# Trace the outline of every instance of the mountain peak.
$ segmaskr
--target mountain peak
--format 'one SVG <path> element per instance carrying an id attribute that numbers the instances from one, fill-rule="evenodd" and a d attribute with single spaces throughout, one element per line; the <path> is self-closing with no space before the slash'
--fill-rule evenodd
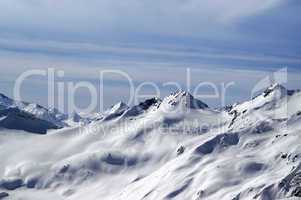
<path id="1" fill-rule="evenodd" d="M 7 107 L 9 107 L 13 105 L 14 103 L 14 101 L 5 95 L 1 93 L 0 94 L 0 106 Z"/>
<path id="2" fill-rule="evenodd" d="M 138 104 L 140 105 L 138 105 L 141 109 L 146 110 L 152 106 L 157 106 L 157 107 L 161 104 L 162 100 L 156 97 L 148 99 L 147 99 L 144 101 L 140 103 Z"/>
<path id="3" fill-rule="evenodd" d="M 121 101 L 117 103 L 118 104 L 113 105 L 109 111 L 109 113 L 117 113 L 122 112 L 129 108 L 129 106 L 123 102 Z"/>
<path id="4" fill-rule="evenodd" d="M 281 89 L 282 90 L 286 90 L 286 88 L 282 85 L 278 83 L 273 83 L 275 84 L 271 84 L 267 89 L 274 90 Z"/>
<path id="5" fill-rule="evenodd" d="M 5 94 L 0 93 L 0 98 L 9 98 L 4 95 Z"/>
<path id="6" fill-rule="evenodd" d="M 278 83 L 275 83 L 270 86 L 263 92 L 263 96 L 266 97 L 272 94 L 277 96 L 278 97 L 282 98 L 283 97 L 287 95 L 291 95 L 293 92 L 293 91 L 288 90 L 282 85 Z"/>
<path id="7" fill-rule="evenodd" d="M 189 92 L 181 89 L 173 93 L 170 94 L 174 96 L 176 97 L 179 97 L 192 96 Z"/>
<path id="8" fill-rule="evenodd" d="M 203 109 L 208 108 L 208 105 L 203 102 L 202 101 L 197 99 L 192 95 L 188 92 L 183 90 L 180 90 L 174 93 L 171 93 L 171 95 L 165 98 L 165 102 L 166 100 L 168 104 L 172 106 L 176 106 L 181 105 L 187 108 L 196 109 Z"/>

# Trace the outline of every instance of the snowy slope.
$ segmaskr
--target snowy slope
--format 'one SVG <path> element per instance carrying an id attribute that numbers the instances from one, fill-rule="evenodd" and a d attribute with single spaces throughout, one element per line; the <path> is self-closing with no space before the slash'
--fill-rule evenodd
<path id="1" fill-rule="evenodd" d="M 49 131 L 46 135 L 28 134 L 22 131 L 0 130 L 0 193 L 5 191 L 10 199 L 59 199 L 76 200 L 80 199 L 95 200 L 155 200 L 166 199 L 191 200 L 212 199 L 239 200 L 260 199 L 264 200 L 275 199 L 293 199 L 301 196 L 301 123 L 301 93 L 289 91 L 279 85 L 273 85 L 254 99 L 234 105 L 226 111 L 218 111 L 210 108 L 204 103 L 184 91 L 179 91 L 161 100 L 156 98 L 147 100 L 132 108 L 120 102 L 85 126 L 66 127 L 62 129 Z"/>

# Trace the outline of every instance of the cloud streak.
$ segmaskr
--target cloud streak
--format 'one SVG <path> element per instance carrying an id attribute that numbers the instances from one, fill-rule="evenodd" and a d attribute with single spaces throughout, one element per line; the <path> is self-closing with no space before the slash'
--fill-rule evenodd
<path id="1" fill-rule="evenodd" d="M 99 1 L 93 0 L 89 1 L 79 0 L 75 2 L 70 0 L 46 0 L 42 1 L 34 0 L 4 0 L 0 2 L 1 11 L 0 14 L 0 24 L 8 29 L 21 31 L 28 34 L 35 29 L 37 33 L 45 31 L 50 32 L 67 33 L 80 31 L 82 33 L 86 31 L 90 32 L 83 35 L 108 34 L 110 33 L 114 35 L 113 31 L 119 31 L 130 34 L 134 32 L 144 32 L 161 34 L 192 35 L 199 34 L 204 31 L 213 34 L 217 30 L 241 20 L 247 17 L 262 13 L 270 9 L 280 6 L 282 1 L 278 0 L 246 0 L 242 1 L 238 0 L 205 0 L 201 1 L 195 0 L 176 0 L 156 1 L 147 0 L 143 1 L 139 0 L 103 0 Z"/>
<path id="2" fill-rule="evenodd" d="M 163 0 L 92 0 L 88 1 L 82 0 L 1 0 L 0 5 L 0 68 L 2 72 L 2 81 L 6 81 L 4 90 L 10 90 L 16 77 L 25 70 L 36 68 L 43 68 L 52 67 L 65 70 L 70 78 L 75 81 L 86 80 L 92 81 L 98 78 L 98 71 L 102 69 L 120 69 L 131 74 L 137 83 L 147 79 L 158 83 L 175 80 L 185 84 L 182 75 L 186 67 L 192 68 L 197 81 L 210 80 L 216 82 L 232 80 L 240 84 L 239 92 L 251 84 L 249 80 L 256 81 L 261 75 L 285 66 L 296 73 L 290 76 L 294 87 L 300 78 L 301 45 L 295 41 L 301 41 L 301 19 L 299 13 L 301 6 L 298 0 Z M 118 87 L 122 88 L 123 80 L 111 78 L 109 82 L 111 89 L 110 95 L 118 97 Z"/>

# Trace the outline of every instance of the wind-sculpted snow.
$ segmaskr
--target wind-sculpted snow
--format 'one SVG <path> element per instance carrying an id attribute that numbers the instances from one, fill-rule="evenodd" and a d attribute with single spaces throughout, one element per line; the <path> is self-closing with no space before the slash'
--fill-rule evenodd
<path id="1" fill-rule="evenodd" d="M 203 144 L 202 144 L 196 148 L 195 152 L 198 154 L 204 154 L 204 155 L 212 153 L 215 150 L 221 150 L 229 146 L 238 144 L 239 140 L 239 138 L 237 134 L 233 133 L 229 134 L 223 134 L 216 136 Z"/>
<path id="2" fill-rule="evenodd" d="M 76 200 L 80 199 L 91 200 L 164 200 L 168 199 L 185 200 L 217 200 L 246 200 L 253 199 L 264 200 L 301 198 L 301 113 L 301 94 L 297 91 L 289 91 L 279 85 L 273 85 L 261 94 L 248 101 L 229 106 L 225 109 L 214 110 L 184 91 L 174 93 L 162 100 L 155 98 L 146 100 L 135 106 L 130 107 L 120 102 L 103 113 L 93 114 L 88 117 L 74 116 L 73 122 L 86 119 L 87 123 L 82 126 L 76 124 L 55 130 L 48 130 L 47 134 L 42 135 L 7 129 L 0 129 L 0 195 L 8 199 L 57 199 Z M 56 119 L 66 124 L 65 117 L 54 111 Z M 34 121 L 40 116 L 46 117 L 37 111 L 31 111 Z M 2 109 L 2 116 L 6 117 L 9 112 Z M 7 105 L 12 102 L 5 100 L 3 104 Z M 33 110 L 40 109 L 32 105 Z"/>

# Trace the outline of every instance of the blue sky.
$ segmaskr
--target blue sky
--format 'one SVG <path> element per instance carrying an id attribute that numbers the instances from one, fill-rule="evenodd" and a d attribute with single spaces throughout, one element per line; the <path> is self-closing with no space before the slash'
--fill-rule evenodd
<path id="1" fill-rule="evenodd" d="M 229 103 L 242 100 L 249 97 L 249 91 L 255 83 L 267 74 L 283 67 L 287 67 L 289 74 L 288 86 L 292 88 L 301 88 L 300 79 L 301 65 L 301 18 L 299 14 L 301 7 L 301 2 L 297 0 L 181 0 L 92 0 L 88 1 L 80 0 L 1 0 L 0 5 L 0 66 L 1 72 L 0 91 L 11 96 L 15 78 L 27 69 L 45 69 L 49 67 L 65 70 L 66 80 L 79 81 L 89 81 L 97 86 L 98 71 L 105 69 L 120 69 L 129 73 L 137 83 L 144 81 L 152 81 L 160 84 L 167 81 L 178 81 L 185 87 L 184 75 L 187 67 L 191 68 L 194 84 L 200 81 L 211 81 L 217 84 L 224 82 L 235 81 L 236 85 L 227 99 Z M 45 95 L 46 80 L 33 77 L 27 81 L 23 89 L 23 100 L 34 101 L 47 106 Z M 105 84 L 105 105 L 108 106 L 119 100 L 127 98 L 126 83 L 123 77 L 108 79 Z M 81 105 L 86 105 L 89 99 L 85 90 L 78 93 L 77 102 Z M 169 93 L 172 88 L 161 88 L 164 95 Z M 213 106 L 217 106 L 218 102 L 204 100 Z M 151 93 L 150 89 L 145 89 L 145 93 Z"/>

